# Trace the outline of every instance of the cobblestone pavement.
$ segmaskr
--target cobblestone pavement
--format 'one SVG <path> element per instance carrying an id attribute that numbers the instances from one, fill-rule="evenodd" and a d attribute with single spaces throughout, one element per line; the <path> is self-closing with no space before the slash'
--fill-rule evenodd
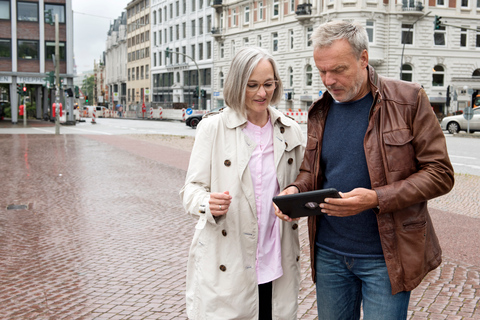
<path id="1" fill-rule="evenodd" d="M 195 222 L 185 214 L 177 194 L 183 184 L 189 157 L 190 141 L 184 139 L 174 140 L 160 137 L 54 135 L 0 135 L 0 171 L 2 175 L 0 186 L 0 319 L 186 319 L 184 292 L 187 253 L 193 233 Z M 429 274 L 418 288 L 413 291 L 409 309 L 409 319 L 480 319 L 480 284 L 479 280 L 480 264 L 478 250 L 480 246 L 479 177 L 458 174 L 454 190 L 450 194 L 431 202 L 432 215 L 444 252 L 444 262 L 441 267 Z M 316 319 L 315 288 L 310 279 L 305 219 L 300 224 L 302 252 L 302 280 L 299 301 L 298 319 Z M 10 205 L 18 206 L 7 210 Z"/>

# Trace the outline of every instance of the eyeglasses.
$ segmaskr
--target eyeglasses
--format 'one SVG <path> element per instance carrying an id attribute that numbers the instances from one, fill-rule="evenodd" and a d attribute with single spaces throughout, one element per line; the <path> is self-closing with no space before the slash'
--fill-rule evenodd
<path id="1" fill-rule="evenodd" d="M 246 90 L 250 92 L 257 92 L 263 85 L 263 87 L 266 92 L 270 92 L 275 90 L 277 85 L 278 80 L 270 80 L 268 81 L 267 81 L 262 84 L 251 82 L 247 83 Z"/>

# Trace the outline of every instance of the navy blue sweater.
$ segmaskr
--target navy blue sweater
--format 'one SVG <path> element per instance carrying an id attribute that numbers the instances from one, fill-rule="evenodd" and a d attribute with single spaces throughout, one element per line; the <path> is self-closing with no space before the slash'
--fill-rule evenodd
<path id="1" fill-rule="evenodd" d="M 342 192 L 348 192 L 358 187 L 372 189 L 365 156 L 363 143 L 368 123 L 370 108 L 373 102 L 373 97 L 370 92 L 362 99 L 352 102 L 342 103 L 334 101 L 328 112 L 322 144 L 321 165 L 324 176 L 323 188 L 334 188 Z M 379 235 L 377 221 L 373 210 L 368 210 L 351 217 L 333 217 L 325 215 L 321 217 L 317 232 L 317 245 L 332 252 L 352 257 L 378 257 L 383 256 Z"/>

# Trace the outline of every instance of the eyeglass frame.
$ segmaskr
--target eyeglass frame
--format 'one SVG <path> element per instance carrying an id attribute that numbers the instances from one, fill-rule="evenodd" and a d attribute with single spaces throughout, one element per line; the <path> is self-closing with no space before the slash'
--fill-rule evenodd
<path id="1" fill-rule="evenodd" d="M 255 86 L 256 85 L 259 87 L 255 89 L 251 88 L 249 88 L 249 84 L 247 81 L 246 87 L 246 91 L 253 92 L 251 93 L 255 92 L 255 93 L 259 91 L 262 86 L 266 92 L 274 92 L 277 87 L 278 80 L 268 80 L 261 84 L 255 82 Z M 265 86 L 266 83 L 270 83 L 268 82 L 273 82 L 274 86 L 274 88 L 272 89 L 267 89 Z"/>

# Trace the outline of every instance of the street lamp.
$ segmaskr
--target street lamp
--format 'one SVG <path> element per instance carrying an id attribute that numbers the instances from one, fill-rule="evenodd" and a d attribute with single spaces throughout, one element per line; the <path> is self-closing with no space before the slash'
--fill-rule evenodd
<path id="1" fill-rule="evenodd" d="M 403 72 L 403 61 L 405 46 L 406 42 L 404 41 L 403 40 L 403 45 L 401 57 L 400 72 L 400 80 L 402 80 Z M 425 17 L 431 13 L 433 11 L 429 11 L 421 16 L 415 21 L 411 25 L 407 31 L 407 33 L 410 32 L 411 29 L 416 23 L 417 22 Z"/>

